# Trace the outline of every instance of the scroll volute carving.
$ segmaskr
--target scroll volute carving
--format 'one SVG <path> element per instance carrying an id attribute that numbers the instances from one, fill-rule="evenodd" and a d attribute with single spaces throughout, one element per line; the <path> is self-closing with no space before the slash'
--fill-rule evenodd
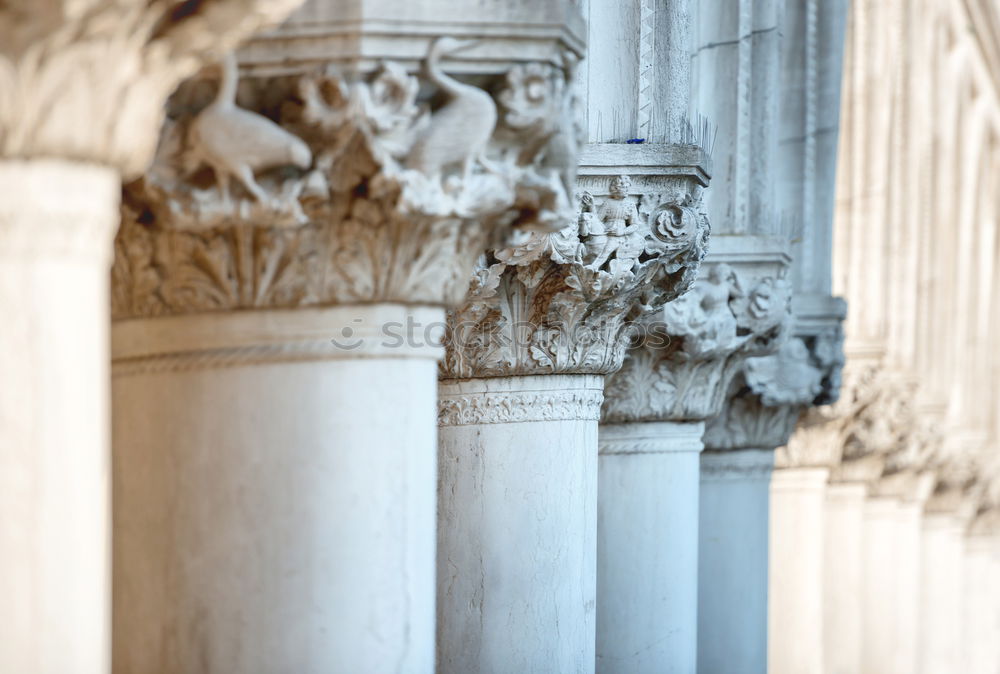
<path id="1" fill-rule="evenodd" d="M 115 315 L 119 317 L 240 308 L 380 302 L 453 306 L 465 295 L 476 258 L 490 245 L 535 231 L 554 231 L 573 219 L 568 188 L 574 171 L 576 142 L 570 81 L 572 57 L 565 67 L 526 63 L 472 85 L 444 73 L 446 58 L 470 45 L 448 37 L 433 43 L 420 78 L 389 62 L 367 77 L 347 78 L 332 72 L 242 81 L 237 102 L 233 67 L 217 88 L 205 79 L 191 82 L 175 96 L 153 168 L 143 179 L 128 186 L 115 267 Z"/>

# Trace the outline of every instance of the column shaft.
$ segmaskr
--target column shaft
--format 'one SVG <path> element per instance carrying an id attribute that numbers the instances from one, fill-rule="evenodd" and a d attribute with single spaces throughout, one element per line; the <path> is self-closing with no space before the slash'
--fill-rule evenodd
<path id="1" fill-rule="evenodd" d="M 114 593 L 115 665 L 118 672 L 433 672 L 436 443 L 434 407 L 438 346 L 378 340 L 365 330 L 391 322 L 442 323 L 443 311 L 391 305 L 262 311 L 121 321 L 115 324 L 114 433 L 115 488 Z"/>
<path id="2" fill-rule="evenodd" d="M 772 674 L 820 674 L 823 666 L 823 636 L 822 631 L 824 514 L 825 488 L 828 470 L 824 468 L 790 468 L 775 471 L 772 479 L 771 496 L 770 562 L 769 613 L 768 671 Z"/>
<path id="3" fill-rule="evenodd" d="M 898 543 L 896 539 L 898 500 L 893 498 L 877 498 L 869 497 L 864 505 L 862 593 L 863 600 L 862 625 L 863 630 L 862 671 L 867 674 L 890 674 L 895 671 L 897 654 L 896 631 L 898 618 L 897 603 Z"/>
<path id="4" fill-rule="evenodd" d="M 108 324 L 108 272 L 113 231 L 117 224 L 120 183 L 117 172 L 96 166 L 57 161 L 0 161 L 0 305 L 4 312 L 4 326 L 0 331 L 0 546 L 0 626 L 0 671 L 21 673 L 46 672 L 104 673 L 109 669 L 110 640 L 109 589 Z"/>
<path id="5" fill-rule="evenodd" d="M 862 559 L 866 486 L 859 483 L 835 483 L 828 486 L 825 504 L 824 599 L 823 622 L 824 644 L 824 674 L 854 674 L 861 672 L 863 629 Z"/>
<path id="6" fill-rule="evenodd" d="M 917 674 L 919 667 L 918 656 L 920 651 L 919 636 L 921 583 L 921 533 L 923 506 L 922 502 L 917 500 L 902 500 L 897 507 L 897 530 L 895 536 L 898 564 L 896 570 L 896 619 L 897 673 L 902 674 Z"/>
<path id="7" fill-rule="evenodd" d="M 924 514 L 921 545 L 920 668 L 920 674 L 947 674 L 961 672 L 962 658 L 961 648 L 963 568 L 963 533 L 961 524 L 956 516 L 946 513 L 933 512 Z"/>
<path id="8" fill-rule="evenodd" d="M 767 671 L 769 487 L 774 460 L 774 450 L 760 449 L 705 452 L 701 457 L 701 484 L 699 522 L 698 597 L 698 671 L 707 674 L 753 674 Z"/>
<path id="9" fill-rule="evenodd" d="M 594 672 L 595 655 L 595 578 L 598 421 L 604 377 L 592 375 L 539 375 L 441 381 L 440 388 L 438 587 L 438 670 L 443 674 L 477 672 Z"/>
<path id="10" fill-rule="evenodd" d="M 658 672 L 693 673 L 696 661 L 698 550 L 698 476 L 703 422 L 651 422 L 601 425 L 600 433 L 597 582 L 597 672 L 638 674 Z"/>

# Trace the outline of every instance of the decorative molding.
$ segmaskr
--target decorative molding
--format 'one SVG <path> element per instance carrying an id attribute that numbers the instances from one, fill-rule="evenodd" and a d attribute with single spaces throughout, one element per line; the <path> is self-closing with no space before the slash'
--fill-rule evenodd
<path id="1" fill-rule="evenodd" d="M 238 106 L 235 68 L 229 67 L 211 102 L 203 80 L 190 81 L 172 100 L 154 165 L 144 178 L 127 186 L 113 272 L 113 314 L 116 319 L 221 310 L 394 302 L 438 306 L 456 305 L 464 297 L 475 260 L 490 244 L 561 228 L 573 218 L 570 201 L 578 147 L 571 82 L 574 58 L 567 52 L 565 65 L 521 64 L 471 85 L 444 73 L 441 61 L 471 44 L 443 37 L 433 43 L 420 78 L 389 62 L 372 74 L 349 79 L 331 72 L 242 81 Z"/>
<path id="2" fill-rule="evenodd" d="M 752 480 L 769 481 L 774 469 L 774 453 L 767 449 L 748 449 L 744 451 L 707 451 L 702 454 L 700 465 L 700 476 L 702 481 L 726 481 L 730 480 L 741 481 Z"/>
<path id="3" fill-rule="evenodd" d="M 691 452 L 700 453 L 703 449 L 702 437 L 705 425 L 701 422 L 650 422 L 645 423 L 601 424 L 599 430 L 599 455 L 661 454 L 666 453 Z"/>
<path id="4" fill-rule="evenodd" d="M 603 396 L 601 390 L 589 389 L 575 390 L 574 389 L 544 391 L 511 391 L 458 394 L 441 392 L 438 405 L 438 422 L 440 426 L 451 426 L 569 420 L 598 420 Z"/>
<path id="5" fill-rule="evenodd" d="M 790 289 L 784 278 L 764 277 L 749 285 L 726 262 L 707 265 L 704 277 L 696 283 L 692 291 L 664 307 L 661 320 L 647 324 L 644 336 L 630 352 L 621 370 L 608 377 L 603 419 L 606 424 L 633 421 L 684 421 L 705 420 L 719 413 L 729 383 L 747 358 L 767 354 L 781 344 L 790 325 Z"/>
<path id="6" fill-rule="evenodd" d="M 448 351 L 442 366 L 442 377 L 453 378 L 565 373 L 606 374 L 619 369 L 638 322 L 681 294 L 692 284 L 706 249 L 709 225 L 701 206 L 701 193 L 708 179 L 701 167 L 683 167 L 683 173 L 588 174 L 579 179 L 578 214 L 572 223 L 554 234 L 529 233 L 516 245 L 492 250 L 479 260 L 466 303 L 449 315 Z M 705 162 L 704 154 L 690 147 L 659 146 L 665 159 L 695 150 Z M 633 188 L 637 181 L 642 187 L 640 194 Z"/>
<path id="7" fill-rule="evenodd" d="M 239 41 L 261 28 L 282 21 L 303 0 L 204 0 L 198 3 L 152 2 L 145 0 L 90 0 L 83 2 L 19 2 L 0 6 L 0 151 L 0 157 L 26 159 L 57 157 L 115 167 L 132 176 L 143 170 L 153 153 L 165 101 L 180 81 L 195 72 L 201 64 L 234 48 Z"/>

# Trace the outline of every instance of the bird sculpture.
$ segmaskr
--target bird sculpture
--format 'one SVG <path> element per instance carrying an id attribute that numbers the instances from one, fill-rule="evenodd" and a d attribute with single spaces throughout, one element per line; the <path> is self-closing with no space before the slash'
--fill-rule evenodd
<path id="1" fill-rule="evenodd" d="M 255 179 L 255 172 L 281 166 L 294 166 L 303 170 L 308 169 L 312 162 L 312 154 L 305 142 L 262 115 L 238 107 L 235 102 L 238 82 L 238 70 L 235 58 L 229 54 L 222 63 L 222 78 L 216 98 L 192 122 L 189 136 L 195 158 L 212 167 L 222 197 L 228 202 L 230 179 L 235 177 L 257 202 L 267 203 L 267 196 Z"/>
<path id="2" fill-rule="evenodd" d="M 428 76 L 447 96 L 447 102 L 433 113 L 428 125 L 411 147 L 406 164 L 407 168 L 418 170 L 430 178 L 439 179 L 444 171 L 456 165 L 462 165 L 465 185 L 470 177 L 473 163 L 477 158 L 481 160 L 496 125 L 497 111 L 492 97 L 480 88 L 459 82 L 442 71 L 440 64 L 441 58 L 475 46 L 476 41 L 442 37 L 434 42 L 426 57 L 426 69 Z"/>

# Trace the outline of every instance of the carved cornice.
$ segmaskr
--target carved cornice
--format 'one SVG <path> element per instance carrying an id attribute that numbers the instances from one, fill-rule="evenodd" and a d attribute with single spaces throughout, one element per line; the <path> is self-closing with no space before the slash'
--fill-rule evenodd
<path id="1" fill-rule="evenodd" d="M 730 396 L 721 413 L 707 424 L 705 446 L 716 450 L 757 448 L 770 449 L 786 445 L 803 411 L 839 388 L 840 371 L 843 363 L 840 327 L 812 337 L 795 337 L 783 342 L 777 352 L 768 356 L 747 359 L 740 374 L 730 387 Z"/>
<path id="2" fill-rule="evenodd" d="M 441 370 L 444 377 L 474 377 L 564 373 L 610 373 L 618 369 L 639 321 L 685 291 L 692 284 L 705 251 L 710 226 L 701 207 L 701 193 L 708 180 L 703 167 L 706 159 L 700 149 L 684 146 L 645 147 L 634 159 L 660 157 L 659 165 L 633 166 L 630 173 L 609 176 L 609 170 L 620 169 L 621 149 L 609 146 L 606 165 L 585 164 L 578 185 L 579 212 L 570 225 L 553 234 L 537 233 L 526 235 L 520 243 L 491 251 L 479 261 L 465 305 L 450 314 L 448 351 Z M 694 158 L 696 163 L 676 165 L 676 158 Z"/>
<path id="3" fill-rule="evenodd" d="M 236 77 L 232 69 L 210 104 L 211 88 L 202 81 L 191 82 L 174 97 L 153 168 L 143 179 L 128 186 L 114 269 L 113 315 L 119 318 L 237 309 L 396 302 L 440 306 L 454 305 L 464 297 L 475 260 L 489 245 L 531 232 L 557 230 L 573 218 L 569 194 L 577 161 L 569 54 L 566 67 L 523 63 L 471 85 L 444 74 L 439 61 L 467 46 L 450 38 L 435 41 L 425 63 L 426 76 L 418 77 L 389 62 L 370 75 L 350 79 L 331 73 L 244 80 L 239 107 L 233 101 Z"/>
<path id="4" fill-rule="evenodd" d="M 111 166 L 133 175 L 143 170 L 153 152 L 165 100 L 181 80 L 194 72 L 202 63 L 231 49 L 243 38 L 261 28 L 280 21 L 303 0 L 205 0 L 195 3 L 142 0 L 62 0 L 54 2 L 17 2 L 0 4 L 0 158 L 62 158 Z"/>
<path id="5" fill-rule="evenodd" d="M 546 387 L 535 390 L 530 388 L 531 377 L 525 388 L 510 388 L 505 385 L 514 380 L 481 379 L 472 382 L 454 381 L 441 381 L 438 405 L 438 422 L 440 426 L 451 426 L 548 421 L 598 420 L 603 397 L 601 377 L 587 377 L 582 381 L 573 376 L 574 381 L 561 384 L 558 380 L 538 381 Z M 491 382 L 498 383 L 495 389 L 491 386 Z"/>
<path id="6" fill-rule="evenodd" d="M 664 307 L 661 320 L 651 323 L 629 355 L 620 371 L 608 377 L 603 418 L 605 424 L 632 421 L 686 421 L 705 420 L 719 413 L 729 383 L 748 358 L 768 354 L 780 345 L 790 324 L 788 284 L 782 278 L 764 277 L 749 285 L 727 263 L 707 264 L 703 278 L 696 283 L 692 291 Z"/>

